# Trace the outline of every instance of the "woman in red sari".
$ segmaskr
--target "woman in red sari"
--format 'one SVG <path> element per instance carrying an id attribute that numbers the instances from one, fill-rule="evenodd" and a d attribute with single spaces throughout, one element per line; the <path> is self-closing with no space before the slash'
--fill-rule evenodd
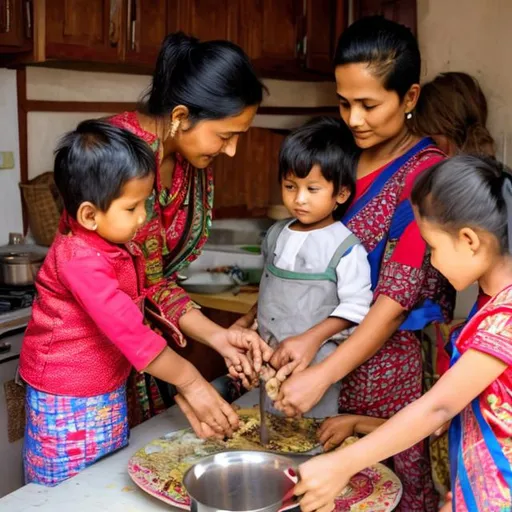
<path id="1" fill-rule="evenodd" d="M 290 415 L 306 411 L 316 404 L 331 384 L 341 379 L 340 412 L 384 418 L 388 418 L 422 395 L 422 360 L 420 342 L 416 334 L 432 321 L 446 321 L 450 319 L 453 303 L 453 291 L 442 277 L 430 265 L 428 253 L 414 218 L 409 198 L 415 178 L 426 169 L 443 159 L 444 155 L 429 138 L 420 138 L 411 133 L 407 122 L 412 116 L 420 91 L 420 56 L 417 43 L 409 29 L 378 16 L 357 21 L 343 33 L 339 41 L 335 59 L 335 71 L 341 116 L 351 130 L 361 152 L 357 168 L 356 197 L 342 221 L 365 245 L 372 270 L 373 304 L 367 316 L 350 337 L 328 358 L 321 363 L 293 375 L 282 384 L 280 396 L 276 405 Z M 421 443 L 393 458 L 394 469 L 402 481 L 404 490 L 400 510 L 410 512 L 437 511 L 438 497 L 433 485 L 426 443 Z M 300 469 L 305 488 L 322 472 L 329 471 L 328 467 L 319 468 L 314 458 Z M 276 352 L 272 361 L 286 362 L 286 358 Z"/>
<path id="2" fill-rule="evenodd" d="M 229 361 L 233 350 L 245 351 L 249 343 L 261 347 L 265 358 L 269 357 L 268 348 L 253 331 L 222 328 L 205 317 L 176 282 L 177 273 L 197 257 L 207 239 L 210 226 L 213 200 L 213 177 L 210 165 L 215 157 L 222 153 L 233 157 L 239 136 L 248 130 L 262 99 L 264 87 L 255 74 L 248 58 L 238 46 L 226 41 L 201 42 L 182 33 L 168 35 L 161 48 L 151 86 L 139 111 L 121 113 L 109 119 L 113 124 L 136 134 L 152 147 L 156 156 L 156 181 L 154 191 L 147 204 L 147 221 L 128 247 L 135 258 L 144 258 L 146 277 L 146 316 L 149 322 L 182 348 L 186 344 L 184 335 L 211 346 Z M 154 382 L 146 382 L 144 375 L 138 374 L 132 387 L 131 414 L 132 425 L 146 419 L 163 408 Z M 196 406 L 177 395 L 176 400 L 189 418 L 197 433 L 204 435 L 211 433 L 207 426 L 198 423 Z M 134 407 L 132 402 L 138 402 L 139 407 Z"/>

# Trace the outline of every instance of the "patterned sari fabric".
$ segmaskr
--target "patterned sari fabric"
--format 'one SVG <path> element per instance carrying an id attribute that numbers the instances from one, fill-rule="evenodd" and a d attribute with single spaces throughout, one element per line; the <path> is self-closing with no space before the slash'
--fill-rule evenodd
<path id="1" fill-rule="evenodd" d="M 179 318 L 195 306 L 183 289 L 176 284 L 177 273 L 197 258 L 208 237 L 211 221 L 213 201 L 213 175 L 211 169 L 200 170 L 195 168 L 177 153 L 170 189 L 164 188 L 161 183 L 159 168 L 162 156 L 162 142 L 153 134 L 142 129 L 138 121 L 137 112 L 125 112 L 109 119 L 112 124 L 130 131 L 148 143 L 155 152 L 156 164 L 156 180 L 154 192 L 146 203 L 147 221 L 127 247 L 135 259 L 143 258 L 146 277 L 145 304 L 147 322 L 161 332 L 169 340 L 173 340 L 180 347 L 186 346 L 186 341 L 179 329 Z M 134 426 L 164 409 L 158 388 L 152 378 L 145 379 L 144 374 L 133 374 L 129 380 L 128 395 L 130 407 L 130 426 Z"/>
<path id="2" fill-rule="evenodd" d="M 357 182 L 355 200 L 343 220 L 346 225 L 362 242 L 369 254 L 369 261 L 372 268 L 372 284 L 375 300 L 382 294 L 397 302 L 409 312 L 400 328 L 385 344 L 375 356 L 355 370 L 344 379 L 339 403 L 341 412 L 388 418 L 422 395 L 422 357 L 420 343 L 416 333 L 432 322 L 444 322 L 450 319 L 453 307 L 453 290 L 439 273 L 430 266 L 428 253 L 415 222 L 409 198 L 415 178 L 424 170 L 441 160 L 444 156 L 429 139 L 423 139 L 403 156 Z M 438 496 L 433 487 L 427 442 L 423 442 L 393 458 L 394 468 L 403 484 L 405 490 L 398 510 L 412 512 L 437 510 Z"/>
<path id="3" fill-rule="evenodd" d="M 26 384 L 26 396 L 27 412 L 24 447 L 24 460 L 25 482 L 49 486 L 54 486 L 76 474 L 105 456 L 127 445 L 129 432 L 128 428 L 125 386 L 106 394 L 90 397 L 70 397 L 41 392 Z"/>
<path id="4" fill-rule="evenodd" d="M 471 349 L 493 356 L 507 365 L 506 370 L 456 417 L 452 421 L 449 433 L 450 462 L 453 498 L 452 507 L 455 512 L 503 512 L 512 510 L 512 298 L 512 287 L 508 287 L 492 299 L 468 321 L 453 346 L 452 364 L 455 364 L 462 354 Z"/>

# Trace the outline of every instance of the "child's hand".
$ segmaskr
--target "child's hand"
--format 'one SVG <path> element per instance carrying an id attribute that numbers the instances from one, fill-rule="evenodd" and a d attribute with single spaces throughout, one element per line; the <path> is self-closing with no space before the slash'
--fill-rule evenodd
<path id="1" fill-rule="evenodd" d="M 239 419 L 237 414 L 227 402 L 223 400 L 216 391 L 201 375 L 198 374 L 193 380 L 181 386 L 177 386 L 178 392 L 185 399 L 190 408 L 185 407 L 183 411 L 189 420 L 197 435 L 201 437 L 201 431 L 209 437 L 212 431 L 216 434 L 230 437 L 239 425 Z M 197 422 L 204 425 L 198 428 Z M 199 421 L 194 421 L 195 417 Z M 185 405 L 183 401 L 181 405 Z"/>
<path id="2" fill-rule="evenodd" d="M 183 396 L 177 394 L 174 398 L 177 404 L 185 415 L 196 435 L 201 439 L 213 438 L 222 439 L 225 437 L 221 434 L 216 432 L 205 423 L 200 421 L 194 412 L 193 408 L 191 406 Z"/>
<path id="3" fill-rule="evenodd" d="M 354 435 L 355 431 L 355 427 L 358 419 L 357 415 L 346 414 L 330 418 L 323 422 L 317 433 L 318 438 L 326 452 L 335 448 L 342 444 L 346 438 Z"/>
<path id="4" fill-rule="evenodd" d="M 318 344 L 311 340 L 305 335 L 290 337 L 281 342 L 271 358 L 270 362 L 273 367 L 277 369 L 287 366 L 289 373 L 297 373 L 302 371 L 310 365 L 314 358 L 319 348 Z"/>
<path id="5" fill-rule="evenodd" d="M 295 495 L 302 496 L 299 503 L 300 507 L 303 512 L 331 512 L 334 508 L 334 500 L 343 490 L 349 482 L 351 475 L 345 470 L 340 462 L 339 451 L 314 457 L 300 466 L 299 469 L 301 479 L 294 489 Z"/>
<path id="6" fill-rule="evenodd" d="M 279 410 L 289 416 L 296 416 L 298 412 L 302 414 L 313 408 L 321 399 L 331 384 L 328 379 L 322 365 L 314 365 L 299 373 L 292 375 L 283 382 L 281 386 L 279 396 L 274 405 Z"/>

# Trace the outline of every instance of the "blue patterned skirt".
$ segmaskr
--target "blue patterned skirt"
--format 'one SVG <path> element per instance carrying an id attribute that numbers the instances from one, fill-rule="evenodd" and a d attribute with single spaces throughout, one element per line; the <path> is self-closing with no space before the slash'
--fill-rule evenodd
<path id="1" fill-rule="evenodd" d="M 107 394 L 90 397 L 75 397 L 55 395 L 39 391 L 26 384 L 26 423 L 23 456 L 26 483 L 35 483 L 47 486 L 53 486 L 75 475 L 101 458 L 127 445 L 129 435 L 125 385 Z"/>

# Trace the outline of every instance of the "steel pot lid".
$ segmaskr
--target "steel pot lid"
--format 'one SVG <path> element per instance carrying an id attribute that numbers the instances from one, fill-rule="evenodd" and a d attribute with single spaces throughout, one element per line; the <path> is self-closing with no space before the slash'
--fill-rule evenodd
<path id="1" fill-rule="evenodd" d="M 44 260 L 44 255 L 39 253 L 31 252 L 24 252 L 22 253 L 9 253 L 0 255 L 0 262 L 8 264 L 21 264 L 25 265 L 28 264 L 39 263 Z"/>

